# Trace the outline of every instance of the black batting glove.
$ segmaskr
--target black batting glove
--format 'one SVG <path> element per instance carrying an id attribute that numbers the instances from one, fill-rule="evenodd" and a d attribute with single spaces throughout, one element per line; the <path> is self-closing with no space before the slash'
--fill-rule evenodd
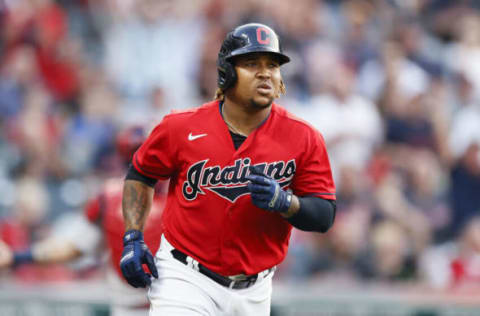
<path id="1" fill-rule="evenodd" d="M 155 265 L 153 256 L 144 241 L 142 232 L 137 230 L 129 230 L 124 234 L 123 243 L 124 247 L 121 260 L 120 261 L 120 267 L 123 275 L 130 285 L 136 288 L 149 286 L 151 283 L 151 275 L 158 279 L 158 273 Z M 141 264 L 146 264 L 151 274 L 146 274 Z"/>
<path id="2" fill-rule="evenodd" d="M 278 182 L 254 168 L 251 168 L 251 173 L 246 178 L 251 181 L 246 185 L 251 194 L 252 203 L 256 206 L 265 210 L 274 212 L 285 213 L 287 212 L 291 204 L 292 198 L 292 192 L 283 190 L 278 183 Z"/>

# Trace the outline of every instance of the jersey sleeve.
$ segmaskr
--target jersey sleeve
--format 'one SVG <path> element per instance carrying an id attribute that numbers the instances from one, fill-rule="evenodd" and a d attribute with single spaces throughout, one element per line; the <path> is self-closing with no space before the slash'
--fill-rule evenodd
<path id="1" fill-rule="evenodd" d="M 324 140 L 320 133 L 316 131 L 312 131 L 307 139 L 306 150 L 301 158 L 294 177 L 291 188 L 292 188 L 294 194 L 300 196 L 314 196 L 330 200 L 336 200 L 335 187 L 330 164 Z"/>
<path id="2" fill-rule="evenodd" d="M 165 117 L 159 125 L 157 125 L 150 135 L 134 155 L 132 160 L 132 164 L 139 173 L 147 177 L 162 180 L 168 179 L 175 172 L 175 144 L 171 141 L 169 117 Z"/>

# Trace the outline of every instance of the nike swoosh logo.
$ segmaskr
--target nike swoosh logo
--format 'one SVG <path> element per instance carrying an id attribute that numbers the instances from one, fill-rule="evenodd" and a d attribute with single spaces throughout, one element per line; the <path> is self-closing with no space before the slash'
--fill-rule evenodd
<path id="1" fill-rule="evenodd" d="M 207 136 L 207 134 L 204 134 L 192 135 L 192 133 L 189 133 L 188 138 L 189 141 L 192 141 L 202 137 Z"/>

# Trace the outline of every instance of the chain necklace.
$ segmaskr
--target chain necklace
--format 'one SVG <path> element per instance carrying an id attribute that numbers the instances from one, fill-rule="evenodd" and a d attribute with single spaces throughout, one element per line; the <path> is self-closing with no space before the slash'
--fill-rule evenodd
<path id="1" fill-rule="evenodd" d="M 242 132 L 240 131 L 236 128 L 230 123 L 227 120 L 224 111 L 224 105 L 222 105 L 222 109 L 221 110 L 224 121 L 228 127 L 230 131 L 236 134 L 246 137 L 248 137 L 248 135 L 246 135 Z"/>

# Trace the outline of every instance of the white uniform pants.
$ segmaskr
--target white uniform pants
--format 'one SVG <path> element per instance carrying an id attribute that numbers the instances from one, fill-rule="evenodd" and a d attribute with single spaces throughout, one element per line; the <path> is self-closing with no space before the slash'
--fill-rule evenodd
<path id="1" fill-rule="evenodd" d="M 197 271 L 174 258 L 170 252 L 173 248 L 162 235 L 161 245 L 155 259 L 159 275 L 159 279 L 154 279 L 148 293 L 150 304 L 150 316 L 193 316 L 214 316 L 218 315 L 233 316 L 270 316 L 270 309 L 273 271 L 246 289 L 230 289 L 219 284 Z"/>

